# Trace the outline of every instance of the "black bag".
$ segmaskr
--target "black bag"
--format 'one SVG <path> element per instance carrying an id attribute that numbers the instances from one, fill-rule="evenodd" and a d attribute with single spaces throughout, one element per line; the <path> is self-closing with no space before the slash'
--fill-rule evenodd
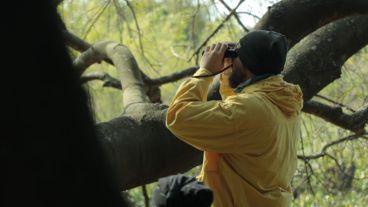
<path id="1" fill-rule="evenodd" d="M 153 193 L 153 198 L 154 202 L 157 207 L 210 207 L 213 201 L 213 192 L 206 186 L 202 182 L 198 181 L 193 177 L 186 176 L 181 174 L 166 177 L 158 179 L 158 184 L 156 188 Z"/>

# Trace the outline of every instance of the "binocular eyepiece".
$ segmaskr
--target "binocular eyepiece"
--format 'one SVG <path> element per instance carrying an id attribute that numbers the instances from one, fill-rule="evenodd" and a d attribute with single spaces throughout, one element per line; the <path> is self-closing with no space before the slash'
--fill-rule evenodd
<path id="1" fill-rule="evenodd" d="M 238 49 L 233 47 L 229 48 L 231 47 L 228 47 L 225 52 L 224 57 L 225 58 L 236 58 L 238 55 Z"/>
<path id="2" fill-rule="evenodd" d="M 236 58 L 238 55 L 238 49 L 234 47 L 228 47 L 225 52 L 224 54 L 224 58 Z M 202 57 L 204 53 L 204 52 L 203 50 L 202 53 Z"/>

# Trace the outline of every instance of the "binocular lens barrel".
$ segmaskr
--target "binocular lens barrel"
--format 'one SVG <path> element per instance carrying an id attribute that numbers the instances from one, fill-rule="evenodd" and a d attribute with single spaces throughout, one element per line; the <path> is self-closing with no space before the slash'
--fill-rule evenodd
<path id="1" fill-rule="evenodd" d="M 237 49 L 233 48 L 227 48 L 224 55 L 224 58 L 234 58 L 238 56 L 238 52 Z M 204 52 L 203 50 L 202 53 L 202 57 L 204 53 Z"/>

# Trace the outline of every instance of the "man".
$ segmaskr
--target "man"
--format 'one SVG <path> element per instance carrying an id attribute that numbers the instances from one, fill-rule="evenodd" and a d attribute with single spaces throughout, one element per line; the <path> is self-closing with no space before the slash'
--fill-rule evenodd
<path id="1" fill-rule="evenodd" d="M 229 207 L 236 206 L 249 207 L 278 207 L 289 206 L 292 198 L 290 183 L 292 177 L 296 169 L 297 157 L 297 143 L 300 131 L 300 114 L 302 106 L 302 92 L 298 86 L 285 82 L 280 74 L 284 67 L 287 50 L 287 40 L 283 35 L 272 31 L 257 30 L 249 33 L 240 39 L 237 48 L 237 57 L 224 60 L 224 55 L 228 44 L 218 43 L 206 48 L 201 61 L 200 68 L 193 76 L 198 78 L 191 78 L 183 83 L 178 90 L 167 112 L 166 122 L 168 129 L 180 139 L 205 152 L 202 169 L 198 178 L 210 187 L 214 193 L 214 207 Z M 206 101 L 208 88 L 213 78 L 208 75 L 217 73 L 230 64 L 232 64 L 232 72 L 225 72 L 220 75 L 220 91 L 223 101 Z"/>

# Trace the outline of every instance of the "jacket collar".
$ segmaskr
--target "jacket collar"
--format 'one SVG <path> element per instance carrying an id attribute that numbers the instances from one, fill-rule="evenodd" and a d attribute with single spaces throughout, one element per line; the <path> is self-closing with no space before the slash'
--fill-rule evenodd
<path id="1" fill-rule="evenodd" d="M 276 76 L 275 74 L 267 73 L 266 74 L 256 75 L 255 74 L 252 78 L 245 81 L 239 84 L 234 90 L 234 92 L 238 93 L 242 92 L 244 88 L 252 84 L 257 82 L 268 78 L 272 76 Z"/>

